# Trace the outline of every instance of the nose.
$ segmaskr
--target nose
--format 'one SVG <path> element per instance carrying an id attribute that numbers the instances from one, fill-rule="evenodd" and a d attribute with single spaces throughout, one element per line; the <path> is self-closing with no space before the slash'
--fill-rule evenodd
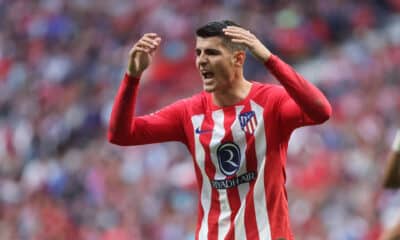
<path id="1" fill-rule="evenodd" d="M 204 53 L 200 53 L 197 57 L 197 64 L 198 66 L 202 66 L 206 65 L 208 60 Z"/>

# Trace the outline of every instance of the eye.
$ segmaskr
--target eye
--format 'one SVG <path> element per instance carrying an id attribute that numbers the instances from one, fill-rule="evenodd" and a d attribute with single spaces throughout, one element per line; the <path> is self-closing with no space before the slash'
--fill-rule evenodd
<path id="1" fill-rule="evenodd" d="M 196 56 L 200 56 L 201 52 L 201 50 L 197 49 L 196 50 Z"/>
<path id="2" fill-rule="evenodd" d="M 210 55 L 219 55 L 220 53 L 220 51 L 216 49 L 206 49 L 205 52 L 205 54 Z"/>

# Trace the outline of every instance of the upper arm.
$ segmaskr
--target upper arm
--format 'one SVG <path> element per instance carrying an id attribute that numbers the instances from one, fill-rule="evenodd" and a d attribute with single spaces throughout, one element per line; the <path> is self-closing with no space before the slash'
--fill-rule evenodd
<path id="1" fill-rule="evenodd" d="M 293 99 L 288 94 L 283 87 L 279 87 L 279 89 L 277 92 L 276 111 L 278 114 L 278 119 L 281 124 L 292 130 L 299 127 L 309 125 L 315 124 L 317 123 L 305 114 L 305 113 Z"/>

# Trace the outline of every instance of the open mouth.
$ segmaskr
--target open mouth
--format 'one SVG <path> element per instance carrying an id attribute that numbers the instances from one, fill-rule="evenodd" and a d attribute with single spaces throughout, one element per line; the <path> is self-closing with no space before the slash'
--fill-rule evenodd
<path id="1" fill-rule="evenodd" d="M 210 71 L 202 71 L 201 73 L 204 79 L 210 79 L 214 77 L 214 73 Z"/>

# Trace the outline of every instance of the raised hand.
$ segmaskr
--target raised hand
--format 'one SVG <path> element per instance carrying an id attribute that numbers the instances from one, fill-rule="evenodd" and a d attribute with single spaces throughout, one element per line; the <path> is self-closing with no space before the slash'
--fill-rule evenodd
<path id="1" fill-rule="evenodd" d="M 229 26 L 223 29 L 223 30 L 226 36 L 230 37 L 232 41 L 232 42 L 244 44 L 254 56 L 258 59 L 263 62 L 267 61 L 270 56 L 271 56 L 271 52 L 263 45 L 256 36 L 249 31 L 240 27 L 233 26 Z"/>
<path id="2" fill-rule="evenodd" d="M 133 46 L 129 52 L 129 58 L 128 65 L 127 74 L 133 77 L 139 77 L 143 72 L 150 64 L 155 52 L 159 46 L 161 42 L 161 38 L 155 33 L 145 33 Z"/>

